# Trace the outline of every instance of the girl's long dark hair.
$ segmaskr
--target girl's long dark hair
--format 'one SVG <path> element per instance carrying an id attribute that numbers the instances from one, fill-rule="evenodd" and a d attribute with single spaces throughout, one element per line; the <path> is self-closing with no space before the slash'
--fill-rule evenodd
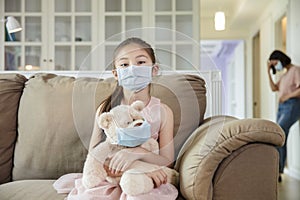
<path id="1" fill-rule="evenodd" d="M 120 105 L 124 95 L 123 92 L 123 87 L 117 85 L 115 89 L 112 94 L 102 101 L 101 105 L 100 114 L 104 112 L 108 112 L 114 107 L 118 105 Z"/>
<path id="2" fill-rule="evenodd" d="M 129 38 L 120 43 L 116 48 L 113 54 L 113 68 L 116 69 L 115 64 L 115 60 L 119 53 L 122 48 L 130 44 L 136 44 L 138 45 L 147 52 L 151 59 L 153 64 L 157 63 L 156 62 L 155 54 L 153 49 L 150 44 L 147 43 L 143 40 L 139 38 L 133 37 L 131 38 Z M 121 102 L 124 96 L 123 91 L 123 87 L 117 85 L 115 89 L 112 94 L 102 101 L 101 105 L 100 114 L 104 112 L 108 112 L 114 107 L 121 104 Z"/>

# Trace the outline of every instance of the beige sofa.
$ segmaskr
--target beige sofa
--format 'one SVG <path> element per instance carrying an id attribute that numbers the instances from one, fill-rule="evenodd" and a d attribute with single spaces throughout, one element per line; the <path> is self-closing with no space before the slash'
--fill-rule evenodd
<path id="1" fill-rule="evenodd" d="M 77 78 L 47 74 L 36 74 L 28 79 L 21 74 L 0 74 L 0 200 L 41 200 L 46 199 L 53 200 L 64 199 L 65 195 L 57 194 L 52 185 L 57 178 L 64 174 L 76 172 L 81 172 L 87 152 L 87 148 L 92 131 L 95 111 L 100 102 L 111 93 L 116 83 L 113 79 Z M 227 116 L 217 116 L 203 120 L 206 107 L 206 90 L 204 80 L 194 75 L 173 74 L 155 77 L 151 90 L 152 94 L 170 106 L 174 113 L 175 127 L 175 143 L 176 155 L 175 168 L 180 172 L 180 195 L 177 199 L 254 200 L 272 200 L 277 199 L 278 156 L 275 146 L 283 145 L 284 137 L 282 130 L 275 123 L 261 119 L 238 119 Z"/>

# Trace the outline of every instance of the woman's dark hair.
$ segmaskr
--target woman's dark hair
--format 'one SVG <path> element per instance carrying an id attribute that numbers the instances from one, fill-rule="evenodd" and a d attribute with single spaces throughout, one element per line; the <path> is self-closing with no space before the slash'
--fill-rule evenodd
<path id="1" fill-rule="evenodd" d="M 118 45 L 114 51 L 113 56 L 113 69 L 116 69 L 115 64 L 116 57 L 117 57 L 121 49 L 126 46 L 132 44 L 136 44 L 146 51 L 148 55 L 149 55 L 151 59 L 153 64 L 157 63 L 156 62 L 155 54 L 153 49 L 150 44 L 147 43 L 143 40 L 139 38 L 133 37 L 125 40 Z M 102 104 L 101 108 L 100 113 L 107 112 L 108 112 L 114 107 L 118 105 L 120 105 L 121 101 L 123 98 L 123 87 L 117 85 L 115 89 L 112 94 L 102 101 L 101 105 Z"/>
<path id="2" fill-rule="evenodd" d="M 284 68 L 286 66 L 292 63 L 291 62 L 290 56 L 289 58 L 286 54 L 279 50 L 274 50 L 271 54 L 269 58 L 269 60 L 280 60 L 280 61 L 282 64 Z"/>

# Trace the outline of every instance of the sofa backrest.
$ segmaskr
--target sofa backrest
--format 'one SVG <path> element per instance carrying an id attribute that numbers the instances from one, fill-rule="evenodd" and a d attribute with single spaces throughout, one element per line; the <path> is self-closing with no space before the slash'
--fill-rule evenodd
<path id="1" fill-rule="evenodd" d="M 74 172 L 81 172 L 86 157 L 88 145 L 92 132 L 95 112 L 100 103 L 112 92 L 116 85 L 116 81 L 112 78 L 105 79 L 87 78 L 77 78 L 63 76 L 59 76 L 52 74 L 36 74 L 26 82 L 20 102 L 18 116 L 18 138 L 16 144 L 14 157 L 13 180 L 32 179 L 55 179 L 64 174 Z M 172 109 L 174 114 L 175 130 L 175 148 L 177 153 L 184 142 L 194 129 L 196 129 L 203 120 L 206 106 L 205 83 L 200 77 L 192 75 L 173 74 L 160 76 L 154 78 L 151 90 L 152 95 L 158 97 Z"/>
<path id="2" fill-rule="evenodd" d="M 24 76 L 15 74 L 0 74 L 0 184 L 5 183 L 11 181 L 11 173 L 13 162 L 13 157 L 14 145 L 16 140 L 17 134 L 17 114 L 20 97 L 22 93 L 24 85 L 27 79 Z"/>

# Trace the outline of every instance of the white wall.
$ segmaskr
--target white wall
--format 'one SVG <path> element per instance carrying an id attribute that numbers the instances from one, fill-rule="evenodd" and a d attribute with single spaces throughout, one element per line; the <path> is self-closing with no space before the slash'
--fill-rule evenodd
<path id="1" fill-rule="evenodd" d="M 270 88 L 268 79 L 267 70 L 267 61 L 270 54 L 274 49 L 274 38 L 275 34 L 274 29 L 274 21 L 271 14 L 267 16 L 263 22 L 260 27 L 260 62 L 260 84 L 261 82 L 260 91 L 261 113 L 261 118 L 262 118 L 274 121 L 276 120 L 276 98 L 275 93 L 272 92 Z"/>
<path id="2" fill-rule="evenodd" d="M 293 64 L 300 65 L 300 37 L 299 39 L 300 31 L 300 0 L 290 0 L 287 9 L 287 16 L 288 20 L 287 27 L 287 53 L 291 58 Z M 296 177 L 300 180 L 300 155 L 299 157 L 300 151 L 300 126 L 299 121 L 291 127 L 288 139 L 287 148 L 288 153 L 287 160 L 287 166 L 288 172 L 291 176 Z"/>
<path id="3" fill-rule="evenodd" d="M 233 116 L 242 119 L 246 118 L 245 99 L 246 94 L 245 89 L 245 65 L 244 46 L 244 42 L 239 42 L 236 48 L 235 49 L 234 54 L 232 60 L 228 66 L 227 67 L 227 79 L 228 83 L 227 87 L 225 103 L 226 103 L 225 108 L 226 106 L 225 114 Z"/>
<path id="4" fill-rule="evenodd" d="M 292 126 L 290 130 L 288 139 L 287 144 L 287 173 L 293 177 L 294 177 L 300 180 L 300 155 L 299 157 L 300 151 L 300 123 L 298 122 Z"/>

